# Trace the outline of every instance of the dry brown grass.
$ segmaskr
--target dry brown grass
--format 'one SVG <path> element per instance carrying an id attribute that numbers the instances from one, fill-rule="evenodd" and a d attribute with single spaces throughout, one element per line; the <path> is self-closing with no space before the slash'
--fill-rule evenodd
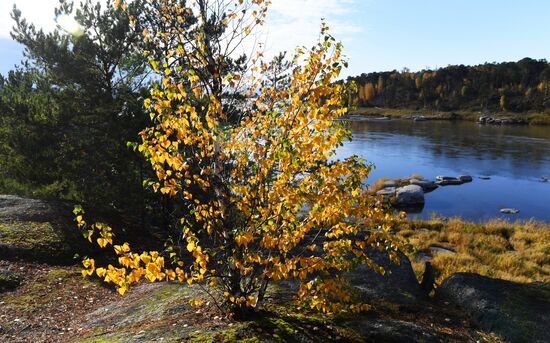
<path id="1" fill-rule="evenodd" d="M 530 124 L 535 125 L 550 125 L 550 114 L 546 113 L 534 113 L 529 115 L 529 120 Z"/>
<path id="2" fill-rule="evenodd" d="M 511 222 L 501 219 L 495 219 L 480 223 L 469 222 L 458 218 L 447 219 L 433 218 L 425 221 L 413 220 L 402 222 L 398 229 L 398 235 L 404 239 L 414 268 L 418 276 L 422 275 L 424 268 L 424 263 L 415 261 L 415 256 L 419 253 L 431 254 L 428 249 L 432 246 L 440 246 L 449 247 L 457 253 L 452 254 L 444 253 L 432 253 L 432 264 L 440 273 L 437 279 L 438 283 L 451 274 L 458 272 L 472 272 L 492 277 L 521 282 L 550 281 L 550 224 L 533 220 Z"/>

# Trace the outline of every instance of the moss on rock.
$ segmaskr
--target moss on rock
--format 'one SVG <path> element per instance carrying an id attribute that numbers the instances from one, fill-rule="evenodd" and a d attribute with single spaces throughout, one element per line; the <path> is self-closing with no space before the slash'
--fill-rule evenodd
<path id="1" fill-rule="evenodd" d="M 70 205 L 53 201 L 30 199 L 7 195 L 0 195 L 0 259 L 13 260 L 17 259 L 64 264 L 74 263 L 73 256 L 77 253 L 88 252 L 89 248 L 83 238 L 74 225 Z"/>
<path id="2" fill-rule="evenodd" d="M 12 290 L 16 288 L 20 285 L 21 281 L 21 277 L 17 274 L 13 272 L 6 270 L 0 270 L 0 292 Z"/>

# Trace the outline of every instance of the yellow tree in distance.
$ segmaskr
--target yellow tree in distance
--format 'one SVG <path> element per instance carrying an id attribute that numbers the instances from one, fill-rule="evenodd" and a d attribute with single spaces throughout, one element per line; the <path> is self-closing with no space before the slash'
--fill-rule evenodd
<path id="1" fill-rule="evenodd" d="M 180 222 L 180 236 L 173 239 L 165 251 L 133 251 L 128 243 L 114 245 L 111 227 L 104 224 L 86 224 L 81 207 L 75 208 L 76 222 L 86 238 L 102 247 L 112 246 L 118 258 L 118 266 L 96 267 L 94 259 L 84 259 L 83 275 L 95 275 L 116 286 L 119 293 L 124 294 L 132 284 L 142 280 L 208 284 L 217 298 L 233 313 L 247 314 L 263 305 L 268 284 L 290 279 L 300 281 L 295 299 L 302 304 L 324 312 L 365 310 L 368 305 L 360 303 L 346 287 L 342 274 L 360 264 L 367 264 L 382 274 L 384 270 L 369 258 L 368 251 L 377 250 L 387 253 L 392 260 L 397 261 L 396 244 L 390 230 L 394 216 L 369 191 L 365 181 L 372 167 L 354 155 L 341 161 L 334 157 L 335 151 L 349 135 L 345 127 L 335 120 L 347 114 L 345 84 L 336 81 L 346 64 L 342 59 L 342 45 L 329 34 L 327 26 L 323 22 L 317 44 L 310 49 L 296 48 L 285 82 L 272 82 L 266 77 L 272 72 L 273 64 L 263 63 L 259 53 L 250 59 L 247 68 L 223 73 L 225 49 L 218 48 L 222 44 L 240 43 L 265 21 L 269 0 L 194 0 L 184 6 L 182 1 L 163 0 L 155 8 L 167 31 L 144 31 L 144 39 L 167 49 L 162 60 L 150 60 L 152 67 L 162 74 L 160 82 L 151 89 L 151 96 L 143 103 L 150 111 L 152 126 L 140 133 L 141 142 L 134 147 L 150 162 L 157 179 L 145 181 L 154 191 L 168 195 L 184 209 Z M 245 90 L 247 101 L 240 106 L 240 120 L 234 123 L 227 121 L 225 94 Z M 215 42 L 209 34 L 214 23 L 228 29 L 228 34 Z M 191 17 L 198 18 L 191 23 L 184 21 Z"/>

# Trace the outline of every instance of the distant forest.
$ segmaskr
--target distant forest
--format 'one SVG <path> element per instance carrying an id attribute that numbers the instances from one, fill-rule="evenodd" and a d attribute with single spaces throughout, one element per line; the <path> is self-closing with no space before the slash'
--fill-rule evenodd
<path id="1" fill-rule="evenodd" d="M 545 60 L 536 60 L 529 58 L 525 58 L 517 62 L 495 63 L 487 63 L 475 66 L 449 66 L 435 70 L 424 70 L 417 72 L 411 72 L 406 69 L 402 71 L 376 72 L 348 78 L 348 81 L 352 80 L 356 81 L 358 87 L 357 92 L 353 98 L 356 105 L 366 107 L 405 108 L 418 110 L 425 109 L 440 111 L 506 111 L 511 112 L 550 111 L 550 64 Z"/>

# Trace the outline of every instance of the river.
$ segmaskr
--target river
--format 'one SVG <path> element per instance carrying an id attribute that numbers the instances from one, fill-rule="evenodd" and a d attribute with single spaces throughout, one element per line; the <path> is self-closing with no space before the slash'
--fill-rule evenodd
<path id="1" fill-rule="evenodd" d="M 459 121 L 431 121 L 415 122 L 411 120 L 369 121 L 348 121 L 352 134 L 352 140 L 337 150 L 337 158 L 357 154 L 376 166 L 366 182 L 372 182 L 381 177 L 395 178 L 408 176 L 414 173 L 434 181 L 437 175 L 470 175 L 474 178 L 473 182 L 455 186 L 440 187 L 425 196 L 426 203 L 421 213 L 410 213 L 411 217 L 428 218 L 434 213 L 448 217 L 459 216 L 465 219 L 477 221 L 497 217 L 503 217 L 513 219 L 527 219 L 532 218 L 550 222 L 550 182 L 541 182 L 542 177 L 550 177 L 550 127 L 524 126 L 482 126 L 475 123 Z M 499 210 L 508 207 L 520 209 L 520 214 L 508 215 L 501 214 Z M 489 176 L 490 180 L 481 180 L 478 176 Z"/>

